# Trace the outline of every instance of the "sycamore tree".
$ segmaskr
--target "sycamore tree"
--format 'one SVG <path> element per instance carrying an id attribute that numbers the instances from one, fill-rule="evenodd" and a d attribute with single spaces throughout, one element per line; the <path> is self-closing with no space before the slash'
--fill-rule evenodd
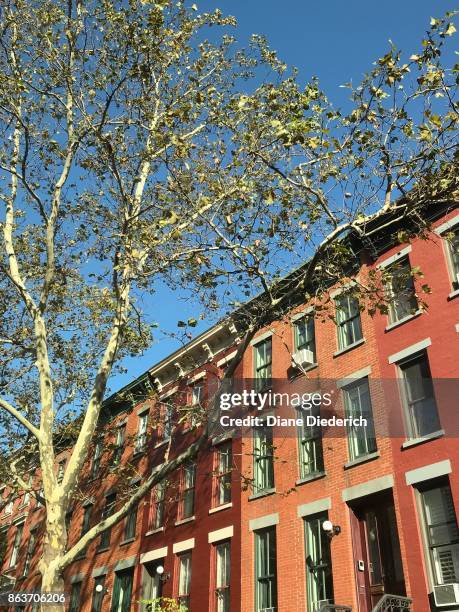
<path id="1" fill-rule="evenodd" d="M 393 45 L 356 88 L 349 84 L 351 98 L 346 111 L 334 108 L 314 79 L 303 85 L 259 36 L 254 36 L 245 50 L 233 39 L 236 23 L 218 10 L 206 14 L 180 0 L 4 0 L 0 20 L 0 189 L 2 238 L 0 264 L 0 426 L 1 476 L 13 492 L 26 491 L 43 499 L 46 511 L 41 567 L 43 591 L 63 591 L 62 572 L 100 533 L 122 519 L 149 489 L 202 450 L 206 432 L 183 453 L 153 470 L 110 516 L 95 525 L 69 549 L 64 518 L 81 483 L 80 477 L 93 442 L 109 379 L 126 356 L 140 354 L 150 343 L 155 323 L 149 314 L 162 307 L 155 294 L 164 283 L 195 296 L 214 319 L 236 309 L 242 338 L 236 357 L 224 376 L 231 377 L 255 331 L 286 312 L 294 296 L 319 296 L 347 271 L 354 255 L 345 238 L 351 233 L 371 243 L 368 222 L 393 209 L 388 224 L 411 218 L 420 232 L 425 224 L 419 212 L 427 201 L 453 201 L 457 190 L 458 65 L 443 59 L 444 44 L 455 31 L 452 14 L 433 20 L 419 50 L 406 58 Z M 61 482 L 56 478 L 55 455 L 69 439 L 73 449 Z M 43 491 L 30 490 L 30 465 L 39 465 Z M 364 288 L 373 297 L 368 308 L 383 307 L 384 297 L 375 284 Z M 302 264 L 300 271 L 279 282 L 289 270 Z M 259 297 L 245 308 L 240 304 L 258 292 Z"/>

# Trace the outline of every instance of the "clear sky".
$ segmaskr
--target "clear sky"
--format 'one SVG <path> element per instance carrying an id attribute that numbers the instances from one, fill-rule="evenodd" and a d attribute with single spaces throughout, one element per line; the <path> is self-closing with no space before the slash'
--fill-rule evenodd
<path id="1" fill-rule="evenodd" d="M 190 5 L 195 1 L 200 12 L 219 7 L 225 14 L 233 14 L 238 19 L 238 27 L 234 34 L 242 44 L 247 41 L 252 33 L 264 34 L 283 61 L 298 68 L 300 82 L 305 82 L 316 75 L 332 103 L 339 107 L 345 105 L 349 91 L 338 86 L 349 81 L 359 82 L 362 75 L 370 69 L 373 61 L 387 52 L 390 39 L 409 56 L 418 49 L 431 17 L 441 17 L 445 12 L 459 8 L 459 1 L 439 0 L 385 0 L 377 2 L 366 0 L 190 0 Z M 157 293 L 154 299 L 154 315 L 160 326 L 172 331 L 176 330 L 176 321 L 199 315 L 200 304 L 180 300 L 178 295 L 162 290 Z M 152 347 L 141 357 L 126 360 L 127 374 L 113 379 L 110 386 L 114 390 L 134 379 L 179 346 L 158 335 Z M 201 331 L 209 325 L 202 324 L 195 332 Z"/>

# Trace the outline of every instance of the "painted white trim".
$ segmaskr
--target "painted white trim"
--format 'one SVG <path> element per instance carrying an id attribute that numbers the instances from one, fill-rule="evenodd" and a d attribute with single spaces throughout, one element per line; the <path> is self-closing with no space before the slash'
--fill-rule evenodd
<path id="1" fill-rule="evenodd" d="M 187 382 L 188 385 L 192 384 L 206 377 L 207 372 L 205 371 L 203 371 L 188 379 Z"/>
<path id="2" fill-rule="evenodd" d="M 273 336 L 274 333 L 272 329 L 262 334 L 251 340 L 250 345 L 250 346 L 254 346 Z"/>
<path id="3" fill-rule="evenodd" d="M 159 397 L 159 400 L 160 402 L 175 394 L 179 389 L 179 388 L 180 387 L 176 386 L 174 387 Z"/>
<path id="4" fill-rule="evenodd" d="M 208 543 L 210 544 L 218 541 L 225 540 L 232 537 L 234 532 L 234 527 L 233 525 L 217 530 L 208 533 Z"/>
<path id="5" fill-rule="evenodd" d="M 195 538 L 189 538 L 191 539 L 184 540 L 173 544 L 173 553 L 175 554 L 192 549 L 194 548 L 195 544 Z"/>
<path id="6" fill-rule="evenodd" d="M 314 308 L 311 306 L 291 316 L 290 320 L 293 323 L 307 316 L 313 315 L 314 313 Z"/>
<path id="7" fill-rule="evenodd" d="M 369 376 L 372 371 L 371 365 L 366 367 L 352 373 L 341 379 L 336 382 L 337 388 L 342 388 L 347 386 L 351 384 L 356 380 Z"/>
<path id="8" fill-rule="evenodd" d="M 393 354 L 388 357 L 388 363 L 391 364 L 396 363 L 410 356 L 423 350 L 428 347 L 432 344 L 431 338 L 429 337 L 418 342 L 405 348 L 398 352 Z"/>
<path id="9" fill-rule="evenodd" d="M 234 350 L 225 357 L 216 362 L 217 367 L 221 367 L 230 361 L 234 358 L 237 352 L 237 350 Z"/>
<path id="10" fill-rule="evenodd" d="M 210 509 L 209 508 L 208 514 L 212 514 L 232 507 L 233 506 L 232 502 L 228 502 L 228 503 L 217 506 Z"/>
<path id="11" fill-rule="evenodd" d="M 137 410 L 137 416 L 140 416 L 144 414 L 149 412 L 150 408 L 150 406 L 148 405 L 142 407 Z"/>
<path id="12" fill-rule="evenodd" d="M 140 555 L 140 562 L 141 564 L 156 560 L 161 559 L 166 557 L 168 553 L 168 546 L 160 548 L 154 549 Z"/>
<path id="13" fill-rule="evenodd" d="M 137 557 L 136 555 L 120 560 L 117 562 L 113 569 L 114 572 L 121 571 L 135 566 Z"/>
<path id="14" fill-rule="evenodd" d="M 345 503 L 359 498 L 368 496 L 383 490 L 393 488 L 394 484 L 394 480 L 393 475 L 389 474 L 354 486 L 352 486 L 342 490 L 342 498 Z"/>
<path id="15" fill-rule="evenodd" d="M 253 519 L 249 521 L 249 530 L 254 531 L 277 525 L 279 522 L 279 513 L 272 513 L 274 514 L 267 515 L 257 518 Z"/>
<path id="16" fill-rule="evenodd" d="M 459 324 L 458 322 L 455 326 L 456 332 L 459 333 Z"/>
<path id="17" fill-rule="evenodd" d="M 300 518 L 325 511 L 330 510 L 332 505 L 330 497 L 327 497 L 308 503 L 297 506 L 297 516 Z"/>
<path id="18" fill-rule="evenodd" d="M 447 221 L 440 225 L 435 228 L 434 231 L 436 234 L 440 235 L 444 233 L 448 230 L 454 227 L 459 224 L 459 214 L 451 218 Z"/>
<path id="19" fill-rule="evenodd" d="M 92 578 L 96 578 L 107 575 L 109 570 L 108 566 L 99 566 L 101 567 L 96 567 L 92 572 L 91 576 Z"/>
<path id="20" fill-rule="evenodd" d="M 349 281 L 349 282 L 345 284 L 330 292 L 329 295 L 332 300 L 334 300 L 343 293 L 345 293 L 349 290 L 358 285 L 359 280 L 358 276 L 357 279 Z"/>
<path id="21" fill-rule="evenodd" d="M 406 472 L 405 477 L 407 485 L 411 485 L 442 476 L 446 475 L 452 472 L 451 460 L 447 459 L 442 461 L 417 468 Z"/>
<path id="22" fill-rule="evenodd" d="M 403 258 L 407 255 L 412 252 L 412 247 L 413 246 L 409 245 L 402 249 L 392 256 L 387 258 L 377 265 L 377 269 L 383 269 L 390 266 L 397 261 Z"/>

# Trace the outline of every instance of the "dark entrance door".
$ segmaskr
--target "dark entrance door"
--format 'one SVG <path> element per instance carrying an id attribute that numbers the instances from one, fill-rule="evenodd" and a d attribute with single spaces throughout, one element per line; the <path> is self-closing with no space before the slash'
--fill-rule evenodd
<path id="1" fill-rule="evenodd" d="M 354 555 L 356 566 L 360 612 L 370 612 L 385 593 L 397 595 L 406 595 L 405 584 L 401 559 L 398 533 L 393 499 L 391 494 L 379 494 L 362 499 L 361 503 L 353 507 L 353 529 Z"/>

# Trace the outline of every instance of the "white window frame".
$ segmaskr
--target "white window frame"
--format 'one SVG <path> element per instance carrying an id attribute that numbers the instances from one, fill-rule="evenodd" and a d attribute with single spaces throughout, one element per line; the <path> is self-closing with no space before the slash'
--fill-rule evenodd
<path id="1" fill-rule="evenodd" d="M 434 231 L 441 237 L 444 249 L 446 262 L 453 290 L 452 295 L 455 295 L 459 290 L 459 263 L 457 271 L 455 268 L 452 251 L 452 245 L 445 237 L 446 234 L 451 233 L 459 234 L 459 215 L 456 216 L 437 227 Z"/>
<path id="2" fill-rule="evenodd" d="M 138 429 L 135 444 L 135 452 L 141 452 L 145 449 L 147 442 L 147 436 L 148 420 L 149 412 L 142 412 L 138 417 Z"/>

